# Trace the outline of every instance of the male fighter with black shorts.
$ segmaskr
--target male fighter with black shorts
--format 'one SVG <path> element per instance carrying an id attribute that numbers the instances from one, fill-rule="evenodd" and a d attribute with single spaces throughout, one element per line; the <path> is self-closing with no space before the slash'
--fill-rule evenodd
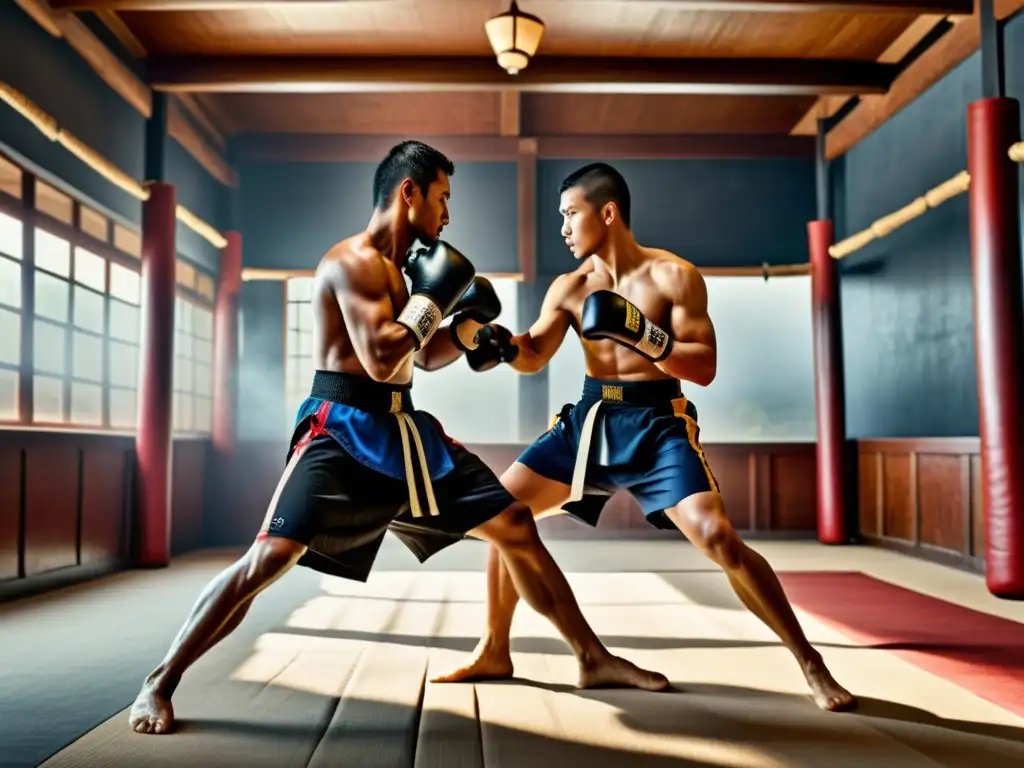
<path id="1" fill-rule="evenodd" d="M 723 568 L 739 599 L 777 634 L 795 656 L 820 707 L 834 711 L 852 706 L 854 697 L 834 680 L 818 652 L 809 644 L 770 565 L 740 539 L 728 522 L 717 484 L 700 445 L 696 407 L 683 395 L 679 379 L 707 386 L 716 375 L 716 338 L 708 313 L 706 285 L 695 266 L 667 251 L 638 245 L 630 229 L 630 194 L 624 178 L 612 167 L 598 162 L 576 171 L 561 184 L 562 236 L 582 266 L 552 282 L 538 319 L 526 333 L 514 337 L 506 328 L 490 323 L 478 332 L 467 360 L 475 370 L 485 370 L 503 361 L 522 373 L 537 373 L 553 357 L 571 325 L 582 340 L 587 372 L 580 401 L 564 407 L 552 428 L 533 443 L 501 478 L 506 488 L 537 515 L 560 509 L 595 527 L 607 499 L 619 489 L 628 489 L 641 506 L 648 522 L 660 529 L 676 528 Z M 489 605 L 488 626 L 473 663 L 437 681 L 454 681 L 511 676 L 509 635 L 518 593 L 508 574 L 506 557 L 492 547 L 488 564 Z"/>
<path id="2" fill-rule="evenodd" d="M 438 369 L 458 358 L 484 323 L 500 315 L 500 302 L 490 285 L 461 253 L 437 238 L 448 221 L 447 204 L 454 165 L 438 151 L 417 141 L 395 146 L 378 166 L 374 180 L 374 211 L 366 231 L 338 243 L 322 260 L 317 271 L 313 296 L 315 373 L 310 396 L 299 408 L 286 466 L 258 536 L 247 553 L 208 584 L 161 664 L 147 677 L 130 713 L 130 726 L 138 733 L 167 733 L 174 718 L 170 699 L 187 667 L 239 625 L 254 597 L 297 563 L 339 577 L 366 582 L 386 530 L 391 529 L 421 561 L 468 535 L 487 541 L 499 549 L 518 593 L 555 624 L 572 647 L 580 663 L 579 684 L 583 687 L 614 684 L 659 690 L 669 685 L 667 679 L 610 654 L 586 623 L 562 573 L 540 541 L 529 508 L 516 502 L 482 461 L 446 435 L 434 416 L 413 408 L 410 393 L 413 368 Z M 442 318 L 453 316 L 447 330 L 437 334 Z M 412 283 L 407 290 L 402 270 Z"/>

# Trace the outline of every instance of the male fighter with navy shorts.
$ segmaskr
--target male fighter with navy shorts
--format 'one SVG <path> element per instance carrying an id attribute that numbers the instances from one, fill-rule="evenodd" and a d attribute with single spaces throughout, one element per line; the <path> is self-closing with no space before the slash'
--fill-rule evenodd
<path id="1" fill-rule="evenodd" d="M 337 244 L 321 261 L 316 274 L 313 296 L 315 373 L 310 396 L 299 409 L 285 469 L 256 540 L 245 555 L 216 577 L 205 589 L 163 661 L 147 678 L 130 712 L 130 726 L 138 733 L 166 733 L 174 720 L 171 697 L 187 668 L 239 625 L 255 596 L 297 564 L 336 576 L 366 582 L 386 530 L 392 530 L 421 561 L 469 534 L 499 548 L 518 593 L 559 628 L 580 661 L 580 687 L 615 684 L 661 691 L 669 681 L 610 654 L 587 625 L 561 571 L 540 541 L 529 508 L 517 502 L 479 458 L 446 435 L 434 416 L 413 408 L 410 392 L 414 365 L 427 370 L 442 368 L 473 347 L 477 330 L 500 314 L 500 303 L 488 280 L 476 276 L 474 266 L 458 251 L 437 238 L 448 221 L 447 203 L 454 165 L 437 150 L 418 142 L 404 142 L 391 149 L 374 175 L 374 212 L 366 230 Z M 444 331 L 437 333 L 443 318 L 453 317 Z"/>
<path id="2" fill-rule="evenodd" d="M 574 272 L 556 277 L 546 296 L 538 319 L 526 333 L 516 336 L 497 324 L 487 324 L 473 337 L 477 347 L 467 353 L 467 362 L 479 372 L 504 361 L 522 373 L 536 373 L 553 357 L 571 325 L 582 341 L 587 370 L 580 401 L 564 407 L 552 428 L 533 443 L 501 478 L 506 488 L 538 516 L 560 509 L 595 527 L 607 498 L 620 489 L 631 491 L 649 522 L 657 528 L 676 528 L 723 568 L 740 600 L 779 636 L 798 661 L 818 705 L 828 711 L 849 708 L 855 699 L 832 678 L 819 653 L 809 644 L 770 565 L 740 539 L 728 522 L 719 489 L 700 444 L 696 407 L 682 394 L 680 379 L 707 386 L 716 375 L 716 339 L 708 313 L 706 285 L 694 266 L 668 251 L 638 245 L 630 229 L 630 194 L 624 178 L 610 165 L 596 163 L 570 174 L 561 187 L 562 233 L 571 252 L 584 262 Z M 451 681 L 507 677 L 513 673 L 508 639 L 518 595 L 501 552 L 492 547 L 488 564 L 489 610 L 487 631 L 470 665 L 436 680 Z"/>

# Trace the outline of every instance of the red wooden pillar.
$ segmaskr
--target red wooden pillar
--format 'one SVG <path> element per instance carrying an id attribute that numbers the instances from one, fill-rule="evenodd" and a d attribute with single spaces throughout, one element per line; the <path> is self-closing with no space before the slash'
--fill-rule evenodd
<path id="1" fill-rule="evenodd" d="M 817 536 L 822 543 L 837 544 L 846 543 L 849 538 L 846 522 L 844 468 L 845 421 L 842 377 L 840 323 L 838 297 L 838 273 L 836 263 L 827 251 L 833 242 L 833 223 L 829 220 L 817 220 L 808 223 L 812 292 L 812 324 L 814 343 L 814 361 L 817 434 Z"/>
<path id="2" fill-rule="evenodd" d="M 981 448 L 983 507 L 986 523 L 986 581 L 990 592 L 1001 597 L 1024 598 L 1024 407 L 1024 345 L 1018 167 L 1008 156 L 1008 148 L 1021 137 L 1018 100 L 1006 98 L 986 98 L 968 105 L 968 170 L 972 179 L 969 193 L 975 330 Z"/>
<path id="3" fill-rule="evenodd" d="M 136 446 L 138 473 L 138 564 L 142 566 L 165 566 L 170 558 L 173 351 L 175 295 L 176 286 L 175 265 L 176 194 L 173 185 L 155 181 L 149 186 L 150 197 L 143 205 L 141 287 L 141 327 L 139 413 Z"/>
<path id="4" fill-rule="evenodd" d="M 234 454 L 237 438 L 237 385 L 239 318 L 239 302 L 242 278 L 241 233 L 232 231 L 225 233 L 227 244 L 221 251 L 219 277 L 214 312 L 214 375 L 212 440 L 214 448 L 221 456 L 230 456 Z"/>

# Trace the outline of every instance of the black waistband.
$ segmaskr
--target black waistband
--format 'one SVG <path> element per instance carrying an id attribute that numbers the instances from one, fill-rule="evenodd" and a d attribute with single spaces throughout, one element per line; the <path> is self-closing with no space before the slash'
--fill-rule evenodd
<path id="1" fill-rule="evenodd" d="M 585 378 L 581 400 L 588 402 L 603 400 L 609 402 L 620 402 L 625 404 L 648 407 L 663 406 L 682 396 L 681 385 L 678 379 L 664 379 L 631 382 L 597 379 L 587 376 Z"/>
<path id="2" fill-rule="evenodd" d="M 314 375 L 310 396 L 317 399 L 330 401 L 371 412 L 381 412 L 412 411 L 413 407 L 410 391 L 412 385 L 395 385 L 377 382 L 363 376 L 321 370 L 317 370 Z"/>

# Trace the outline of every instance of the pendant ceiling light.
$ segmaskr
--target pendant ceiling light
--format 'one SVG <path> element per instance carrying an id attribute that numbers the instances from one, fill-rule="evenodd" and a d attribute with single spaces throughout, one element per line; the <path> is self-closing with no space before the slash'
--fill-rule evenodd
<path id="1" fill-rule="evenodd" d="M 531 58 L 536 52 L 544 32 L 545 25 L 538 17 L 520 11 L 516 2 L 513 0 L 508 11 L 492 18 L 485 23 L 485 31 L 490 44 L 497 58 L 497 63 L 511 75 L 515 75 L 527 66 Z"/>

